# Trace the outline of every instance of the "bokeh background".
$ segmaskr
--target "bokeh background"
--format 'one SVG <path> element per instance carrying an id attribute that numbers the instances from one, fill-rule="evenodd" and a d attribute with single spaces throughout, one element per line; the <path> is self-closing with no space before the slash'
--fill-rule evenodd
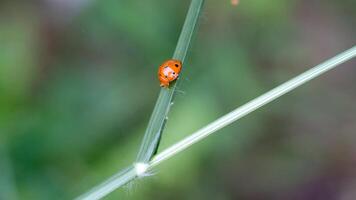
<path id="1" fill-rule="evenodd" d="M 40 0 L 30 1 L 9 0 L 0 2 L 0 200 L 29 199 L 72 199 L 133 162 L 160 88 L 156 76 L 158 65 L 173 53 L 190 1 L 67 0 Z M 294 200 L 356 200 L 356 74 L 355 61 L 351 61 L 268 105 L 219 132 L 159 166 L 154 170 L 155 175 L 136 182 L 111 194 L 105 199 L 144 199 L 267 200 L 285 199 Z M 237 7 L 232 6 L 229 0 L 221 1 L 207 0 L 184 70 L 160 149 L 164 148 L 233 109 L 279 84 L 355 44 L 356 2 L 352 0 L 265 0 L 241 1 Z"/>

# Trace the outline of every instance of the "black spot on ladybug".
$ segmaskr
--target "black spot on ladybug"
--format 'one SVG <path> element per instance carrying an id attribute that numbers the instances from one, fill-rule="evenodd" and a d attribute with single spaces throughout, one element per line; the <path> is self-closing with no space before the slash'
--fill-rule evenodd
<path id="1" fill-rule="evenodd" d="M 168 76 L 165 76 L 165 78 L 168 78 Z"/>
<path id="2" fill-rule="evenodd" d="M 177 67 L 179 67 L 179 65 L 177 64 L 174 65 Z"/>
<path id="3" fill-rule="evenodd" d="M 168 68 L 168 66 L 163 67 L 166 68 Z"/>

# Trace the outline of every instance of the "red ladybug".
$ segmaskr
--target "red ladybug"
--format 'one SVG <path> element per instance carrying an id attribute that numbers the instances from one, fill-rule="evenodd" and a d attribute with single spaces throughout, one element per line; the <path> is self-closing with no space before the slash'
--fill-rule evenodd
<path id="1" fill-rule="evenodd" d="M 182 68 L 182 64 L 181 61 L 173 59 L 171 59 L 166 61 L 161 65 L 160 66 L 158 72 L 158 78 L 160 82 L 160 86 L 166 88 L 168 88 L 170 83 L 171 82 L 177 79 Z"/>

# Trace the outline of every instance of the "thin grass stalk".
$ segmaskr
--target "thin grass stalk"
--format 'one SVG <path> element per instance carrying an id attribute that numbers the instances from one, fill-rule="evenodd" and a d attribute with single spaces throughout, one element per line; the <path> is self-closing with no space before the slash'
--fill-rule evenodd
<path id="1" fill-rule="evenodd" d="M 136 169 L 132 166 L 130 166 L 120 171 L 102 183 L 93 188 L 89 191 L 76 198 L 76 200 L 97 200 L 102 198 L 106 196 L 118 188 L 119 188 L 133 180 L 137 177 L 137 173 Z"/>
<path id="2" fill-rule="evenodd" d="M 270 102 L 289 92 L 326 72 L 351 59 L 356 56 L 356 45 L 350 49 L 314 67 L 307 71 L 284 83 L 264 94 L 258 97 L 209 124 L 187 137 L 166 149 L 157 155 L 151 160 L 149 164 L 150 168 L 155 166 L 160 163 L 169 158 L 184 150 L 190 146 L 198 142 L 228 125 L 243 117 Z"/>
<path id="3" fill-rule="evenodd" d="M 77 198 L 81 200 L 93 200 L 100 199 L 116 189 L 137 178 L 145 176 L 147 171 L 152 169 L 164 161 L 172 157 L 205 138 L 226 126 L 254 111 L 270 102 L 291 91 L 326 72 L 355 57 L 356 55 L 356 45 L 350 49 L 324 62 L 286 82 L 280 85 L 266 93 L 258 97 L 207 125 L 201 129 L 164 150 L 153 158 L 148 164 L 138 163 L 133 164 L 133 166 L 126 169 L 110 178 L 106 181 L 87 193 Z"/>
<path id="4" fill-rule="evenodd" d="M 141 146 L 136 159 L 137 162 L 148 163 L 155 154 L 156 154 L 161 137 L 167 118 L 168 113 L 172 105 L 173 99 L 178 80 L 169 88 L 161 88 L 158 98 L 151 116 L 141 144 Z M 205 0 L 192 0 L 185 21 L 179 38 L 177 44 L 175 51 L 172 58 L 179 60 L 184 64 L 184 61 L 187 54 L 196 25 L 198 21 L 199 17 L 204 1 Z"/>

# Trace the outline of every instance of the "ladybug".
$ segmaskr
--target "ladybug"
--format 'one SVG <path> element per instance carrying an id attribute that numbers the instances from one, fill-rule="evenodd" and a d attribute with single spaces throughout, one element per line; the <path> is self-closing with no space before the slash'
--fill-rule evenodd
<path id="1" fill-rule="evenodd" d="M 161 65 L 160 66 L 158 72 L 158 78 L 160 82 L 160 86 L 166 88 L 168 88 L 170 83 L 171 82 L 177 79 L 181 70 L 182 66 L 182 65 L 181 61 L 173 59 L 171 59 L 166 61 Z"/>

